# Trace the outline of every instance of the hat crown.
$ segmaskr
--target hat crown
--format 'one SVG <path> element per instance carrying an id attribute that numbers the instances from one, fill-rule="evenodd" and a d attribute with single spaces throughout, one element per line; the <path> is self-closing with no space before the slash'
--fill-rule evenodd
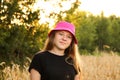
<path id="1" fill-rule="evenodd" d="M 66 30 L 70 32 L 74 35 L 75 35 L 75 28 L 73 24 L 63 21 L 60 22 L 56 25 L 55 29 L 64 30 Z"/>

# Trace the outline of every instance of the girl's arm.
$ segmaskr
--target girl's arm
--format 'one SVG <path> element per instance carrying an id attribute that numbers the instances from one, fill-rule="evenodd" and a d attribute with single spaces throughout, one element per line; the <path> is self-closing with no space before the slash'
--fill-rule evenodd
<path id="1" fill-rule="evenodd" d="M 34 69 L 31 69 L 30 74 L 30 80 L 42 80 L 40 79 L 41 77 L 41 76 L 39 72 Z"/>
<path id="2" fill-rule="evenodd" d="M 80 75 L 81 74 L 77 74 L 74 79 L 75 80 L 81 80 Z"/>

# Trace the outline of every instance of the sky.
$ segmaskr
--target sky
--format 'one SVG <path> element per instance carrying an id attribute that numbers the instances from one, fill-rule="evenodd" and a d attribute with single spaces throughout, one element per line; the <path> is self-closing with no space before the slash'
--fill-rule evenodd
<path id="1" fill-rule="evenodd" d="M 120 16 L 120 0 L 79 0 L 81 1 L 80 8 L 81 10 L 89 12 L 95 15 L 100 15 L 103 10 L 105 16 L 109 16 L 115 14 L 113 15 Z M 44 0 L 38 0 L 37 6 L 39 6 L 46 9 L 47 10 L 47 14 L 48 13 L 53 10 L 57 12 L 59 12 L 59 9 L 61 8 L 57 7 L 54 8 L 50 5 L 52 4 L 56 4 L 57 1 L 60 1 L 58 0 L 51 0 L 50 2 L 46 3 L 44 3 Z M 68 2 L 67 2 L 62 5 L 66 7 L 63 8 L 68 9 L 70 8 L 70 2 L 74 2 L 76 0 L 70 0 L 69 4 Z"/>
<path id="2" fill-rule="evenodd" d="M 120 0 L 80 0 L 81 2 L 79 9 L 83 11 L 89 12 L 93 14 L 94 15 L 99 15 L 102 13 L 100 12 L 104 12 L 104 16 L 109 17 L 111 15 L 117 15 L 115 16 L 120 17 Z M 52 12 L 59 13 L 60 9 L 63 10 L 65 10 L 70 9 L 71 5 L 71 3 L 72 3 L 76 0 L 68 0 L 71 2 L 67 2 L 67 0 L 63 3 L 61 4 L 65 7 L 61 8 L 59 7 L 57 3 L 57 1 L 60 1 L 58 0 L 52 0 L 45 2 L 43 1 L 45 0 L 38 0 L 38 1 L 35 5 L 34 7 L 36 8 L 34 9 L 39 8 L 45 10 L 45 13 L 41 13 L 43 12 L 39 13 L 41 14 L 41 19 L 40 23 L 42 23 L 47 22 L 45 21 L 52 23 L 50 24 L 54 24 L 54 19 L 45 18 L 45 16 L 50 14 Z M 53 6 L 54 4 L 54 8 Z"/>
<path id="3" fill-rule="evenodd" d="M 81 2 L 80 9 L 86 11 L 90 12 L 95 15 L 101 15 L 99 14 L 103 11 L 105 16 L 109 16 L 115 14 L 113 15 L 120 16 L 120 0 L 80 0 Z"/>

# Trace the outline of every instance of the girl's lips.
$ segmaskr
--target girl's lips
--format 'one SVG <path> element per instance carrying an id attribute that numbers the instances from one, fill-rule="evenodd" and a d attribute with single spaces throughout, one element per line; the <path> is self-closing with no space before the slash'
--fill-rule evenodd
<path id="1" fill-rule="evenodd" d="M 66 43 L 61 41 L 60 43 L 62 44 L 66 44 Z"/>

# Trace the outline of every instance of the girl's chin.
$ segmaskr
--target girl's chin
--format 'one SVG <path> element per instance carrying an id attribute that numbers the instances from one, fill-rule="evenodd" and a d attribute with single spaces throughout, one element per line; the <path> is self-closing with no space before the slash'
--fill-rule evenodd
<path id="1" fill-rule="evenodd" d="M 64 50 L 68 47 L 59 47 L 59 49 Z"/>

